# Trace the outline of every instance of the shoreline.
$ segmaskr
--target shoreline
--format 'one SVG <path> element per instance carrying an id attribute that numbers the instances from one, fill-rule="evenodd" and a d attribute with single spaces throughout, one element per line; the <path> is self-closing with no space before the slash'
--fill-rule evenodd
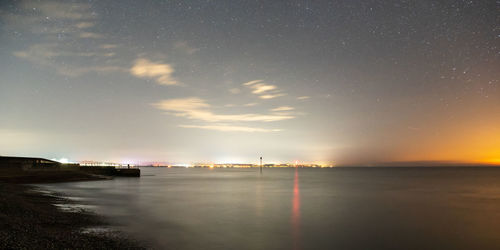
<path id="1" fill-rule="evenodd" d="M 7 249 L 136 249 L 145 249 L 144 244 L 130 237 L 119 231 L 98 230 L 111 225 L 104 217 L 83 209 L 68 211 L 64 211 L 56 205 L 61 204 L 72 204 L 71 200 L 55 195 L 42 192 L 33 184 L 78 181 L 104 180 L 110 178 L 79 173 L 62 173 L 50 173 L 19 176 L 0 176 L 0 249 Z"/>

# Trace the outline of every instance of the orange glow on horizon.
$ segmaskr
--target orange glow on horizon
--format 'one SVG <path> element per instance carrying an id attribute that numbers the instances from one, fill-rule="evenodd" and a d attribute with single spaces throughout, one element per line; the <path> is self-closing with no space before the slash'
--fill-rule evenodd
<path id="1" fill-rule="evenodd" d="M 484 163 L 489 164 L 496 165 L 500 166 L 500 158 L 494 158 L 490 159 L 487 159 L 483 161 Z"/>
<path id="2" fill-rule="evenodd" d="M 500 165 L 500 127 L 491 124 L 500 124 L 500 119 L 491 117 L 490 119 L 479 122 L 471 119 L 457 120 L 454 124 L 444 123 L 433 124 L 426 128 L 411 135 L 404 135 L 399 139 L 390 143 L 389 154 L 385 155 L 382 161 L 391 162 L 414 162 L 418 161 L 425 162 L 444 162 L 464 164 L 477 164 Z M 445 126 L 446 130 L 438 129 Z"/>

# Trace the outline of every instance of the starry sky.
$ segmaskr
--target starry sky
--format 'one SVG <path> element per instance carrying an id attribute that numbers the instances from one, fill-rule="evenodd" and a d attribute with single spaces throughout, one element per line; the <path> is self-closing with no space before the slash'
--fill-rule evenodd
<path id="1" fill-rule="evenodd" d="M 212 162 L 216 163 L 257 162 L 260 155 L 267 163 L 299 162 L 362 166 L 419 162 L 425 164 L 471 163 L 500 164 L 500 2 L 495 0 L 467 1 L 375 1 L 146 1 L 0 1 L 0 154 L 134 163 L 157 161 L 172 163 Z"/>

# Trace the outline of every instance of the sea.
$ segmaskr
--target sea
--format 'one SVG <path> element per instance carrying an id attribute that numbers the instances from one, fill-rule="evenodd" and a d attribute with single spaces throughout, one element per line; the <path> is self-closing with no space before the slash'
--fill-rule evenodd
<path id="1" fill-rule="evenodd" d="M 163 168 L 143 167 L 140 178 L 123 177 L 110 180 L 37 185 L 41 189 L 62 194 L 78 205 L 107 218 L 111 223 L 110 227 L 123 232 L 155 249 L 356 249 L 500 249 L 500 168 L 480 167 L 447 167 L 307 168 L 264 168 L 262 173 L 256 168 L 245 169 L 227 168 Z"/>

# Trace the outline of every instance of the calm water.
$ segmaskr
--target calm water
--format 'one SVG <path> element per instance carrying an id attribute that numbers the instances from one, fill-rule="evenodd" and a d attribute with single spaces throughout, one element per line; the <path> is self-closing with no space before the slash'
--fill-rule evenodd
<path id="1" fill-rule="evenodd" d="M 409 168 L 343 169 L 265 169 L 262 177 L 256 169 L 174 169 L 142 168 L 142 178 L 118 178 L 108 181 L 70 183 L 41 185 L 45 188 L 64 193 L 113 220 L 120 229 L 128 232 L 158 248 L 173 249 L 500 249 L 500 169 L 446 168 L 424 169 Z"/>

